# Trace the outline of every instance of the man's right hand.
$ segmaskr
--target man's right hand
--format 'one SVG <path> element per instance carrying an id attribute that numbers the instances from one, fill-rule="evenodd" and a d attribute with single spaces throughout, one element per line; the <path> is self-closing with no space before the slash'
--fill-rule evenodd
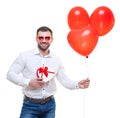
<path id="1" fill-rule="evenodd" d="M 32 89 L 36 89 L 41 87 L 44 86 L 45 83 L 42 78 L 38 78 L 30 80 L 29 85 L 30 88 Z"/>

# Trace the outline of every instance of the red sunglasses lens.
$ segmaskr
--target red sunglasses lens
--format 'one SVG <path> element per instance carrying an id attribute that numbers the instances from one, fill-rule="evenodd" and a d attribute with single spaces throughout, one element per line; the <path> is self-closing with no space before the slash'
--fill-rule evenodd
<path id="1" fill-rule="evenodd" d="M 45 39 L 45 40 L 49 41 L 51 37 L 50 36 L 46 36 Z"/>
<path id="2" fill-rule="evenodd" d="M 44 39 L 44 37 L 40 36 L 38 38 L 40 41 Z"/>

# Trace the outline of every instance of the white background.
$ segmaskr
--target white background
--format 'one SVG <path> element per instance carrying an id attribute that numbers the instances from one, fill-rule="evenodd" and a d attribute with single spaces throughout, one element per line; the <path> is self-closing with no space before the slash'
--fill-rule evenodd
<path id="1" fill-rule="evenodd" d="M 36 34 L 36 30 L 39 26 L 46 25 L 53 29 L 54 35 L 54 41 L 51 47 L 51 50 L 56 53 L 60 56 L 64 64 L 67 74 L 74 80 L 80 80 L 88 76 L 91 80 L 90 87 L 86 90 L 75 90 L 71 91 L 64 88 L 56 81 L 58 86 L 58 90 L 56 96 L 57 107 L 56 114 L 56 118 L 73 118 L 71 117 L 78 118 L 120 118 L 120 111 L 119 113 L 120 105 L 120 84 L 119 86 L 120 78 L 120 52 L 119 54 L 120 46 L 119 47 L 120 40 L 120 11 L 119 4 L 118 0 L 56 0 L 1 0 L 0 3 L 0 117 L 7 118 L 18 118 L 22 104 L 22 99 L 23 95 L 20 87 L 10 82 L 6 79 L 6 74 L 9 67 L 16 57 L 21 52 L 32 48 L 36 46 L 35 38 Z M 70 9 L 76 6 L 80 6 L 85 8 L 90 15 L 96 8 L 103 5 L 109 7 L 113 11 L 115 18 L 115 24 L 111 31 L 107 34 L 99 38 L 98 44 L 94 50 L 90 55 L 88 59 L 86 59 L 72 50 L 67 41 L 67 36 L 69 29 L 67 22 L 67 16 Z"/>

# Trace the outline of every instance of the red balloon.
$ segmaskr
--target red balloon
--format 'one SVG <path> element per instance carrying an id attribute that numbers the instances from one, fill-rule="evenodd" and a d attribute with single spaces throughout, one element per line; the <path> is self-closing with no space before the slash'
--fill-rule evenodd
<path id="1" fill-rule="evenodd" d="M 88 25 L 89 23 L 89 16 L 87 12 L 84 8 L 77 6 L 73 8 L 69 11 L 68 16 L 68 24 L 71 30 L 72 29 L 80 29 Z"/>
<path id="2" fill-rule="evenodd" d="M 72 30 L 69 32 L 67 37 L 68 41 L 68 42 L 73 49 L 74 50 L 78 53 L 82 55 L 82 56 L 86 56 L 87 57 L 94 49 L 98 41 L 98 35 L 97 31 L 93 28 L 89 26 L 88 26 L 86 27 L 85 27 L 81 29 Z"/>
<path id="3" fill-rule="evenodd" d="M 94 27 L 98 32 L 99 36 L 102 36 L 106 34 L 113 28 L 115 20 L 114 16 L 112 12 L 109 8 L 104 6 L 99 6 L 101 7 L 96 8 L 92 14 L 91 13 L 90 20 L 90 25 Z"/>

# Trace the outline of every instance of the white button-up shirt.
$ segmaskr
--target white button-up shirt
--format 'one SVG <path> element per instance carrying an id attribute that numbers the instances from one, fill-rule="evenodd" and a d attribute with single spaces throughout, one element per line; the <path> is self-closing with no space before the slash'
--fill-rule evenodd
<path id="1" fill-rule="evenodd" d="M 35 49 L 24 52 L 19 54 L 19 55 L 13 63 L 9 69 L 7 75 L 7 79 L 18 85 L 22 86 L 23 88 L 23 94 L 29 97 L 36 98 L 42 98 L 47 97 L 56 93 L 56 87 L 55 78 L 65 87 L 69 89 L 77 89 L 78 87 L 78 82 L 74 81 L 73 81 L 70 79 L 68 77 L 65 73 L 64 68 L 61 61 L 59 57 L 58 57 L 52 53 L 51 52 L 47 55 L 46 56 L 42 56 L 39 51 L 38 48 L 35 48 Z M 39 73 L 39 76 L 42 76 L 44 81 L 46 81 L 46 82 L 45 86 L 36 89 L 32 89 L 29 87 L 29 83 L 31 79 L 37 78 L 37 74 Z M 47 77 L 46 75 L 43 71 L 44 70 L 43 68 L 47 67 L 46 73 L 47 73 Z M 40 72 L 36 72 L 40 67 L 43 70 Z"/>

